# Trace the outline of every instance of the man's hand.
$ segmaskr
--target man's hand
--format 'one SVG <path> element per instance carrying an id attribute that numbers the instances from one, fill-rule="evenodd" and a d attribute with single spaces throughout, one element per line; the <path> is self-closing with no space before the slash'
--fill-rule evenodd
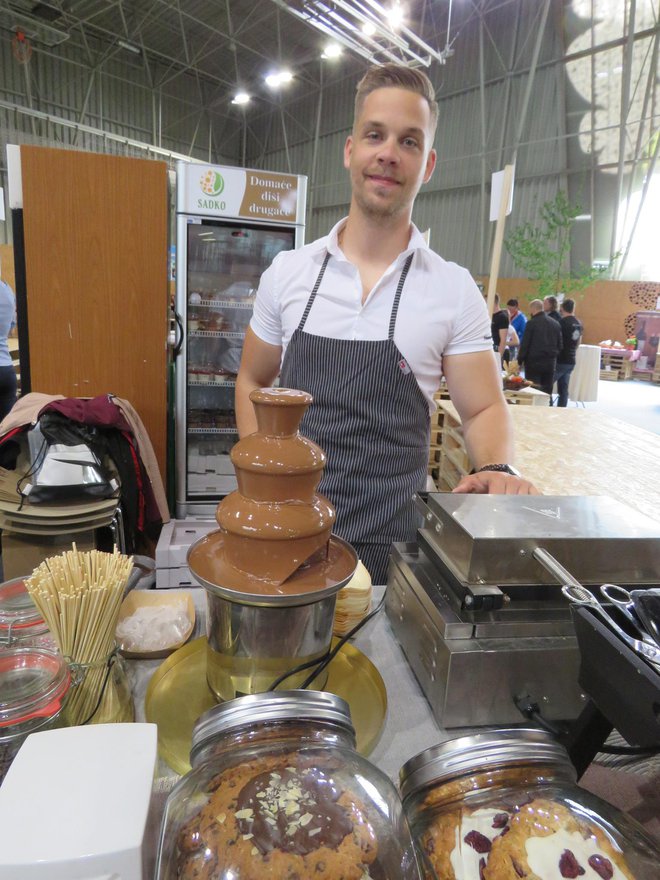
<path id="1" fill-rule="evenodd" d="M 541 494 L 529 480 L 499 471 L 484 471 L 464 476 L 452 491 L 458 494 L 502 494 L 525 495 L 537 495 Z"/>

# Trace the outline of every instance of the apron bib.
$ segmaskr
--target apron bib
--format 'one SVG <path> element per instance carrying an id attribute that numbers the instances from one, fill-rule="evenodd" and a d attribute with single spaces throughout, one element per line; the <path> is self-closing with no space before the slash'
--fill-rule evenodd
<path id="1" fill-rule="evenodd" d="M 307 391 L 315 398 L 301 422 L 300 432 L 320 445 L 327 455 L 327 465 L 318 490 L 335 505 L 337 513 L 335 533 L 354 545 L 376 544 L 385 547 L 384 572 L 391 542 L 414 540 L 418 521 L 413 500 L 414 494 L 425 487 L 428 463 L 430 422 L 428 404 L 407 362 L 392 340 L 402 291 L 412 260 L 412 254 L 404 265 L 397 287 L 391 314 L 387 338 L 382 340 L 348 340 L 325 337 L 304 332 L 304 327 L 331 256 L 327 254 L 298 326 L 292 335 L 283 360 L 280 378 L 281 386 Z M 378 578 L 371 572 L 374 583 L 385 583 L 382 564 Z"/>

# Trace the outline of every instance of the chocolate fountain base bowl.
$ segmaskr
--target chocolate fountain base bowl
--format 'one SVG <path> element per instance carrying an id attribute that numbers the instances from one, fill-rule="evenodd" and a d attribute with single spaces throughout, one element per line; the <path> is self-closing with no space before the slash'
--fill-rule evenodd
<path id="1" fill-rule="evenodd" d="M 265 606 L 283 606 L 306 605 L 337 594 L 351 579 L 357 566 L 357 556 L 352 546 L 342 539 L 334 535 L 330 537 L 326 558 L 311 564 L 305 564 L 280 585 L 253 576 L 237 568 L 226 560 L 224 551 L 225 537 L 222 531 L 218 530 L 210 533 L 190 546 L 187 556 L 187 561 L 191 572 L 195 578 L 209 593 L 236 603 Z"/>
<path id="2" fill-rule="evenodd" d="M 217 531 L 196 542 L 189 551 L 188 561 L 192 574 L 207 591 L 207 682 L 216 699 L 221 701 L 252 693 L 264 692 L 282 675 L 295 667 L 321 658 L 330 649 L 337 593 L 354 575 L 358 557 L 352 547 L 340 538 L 330 537 L 327 558 L 301 568 L 281 586 L 251 577 L 231 566 L 222 556 L 224 534 Z M 298 687 L 310 673 L 308 669 L 293 675 L 281 685 L 287 689 Z M 314 687 L 323 688 L 328 674 L 325 670 L 314 682 Z"/>

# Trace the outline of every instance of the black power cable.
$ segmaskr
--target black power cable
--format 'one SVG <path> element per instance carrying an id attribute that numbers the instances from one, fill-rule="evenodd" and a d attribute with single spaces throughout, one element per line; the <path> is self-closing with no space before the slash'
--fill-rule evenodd
<path id="1" fill-rule="evenodd" d="M 299 689 L 306 689 L 311 683 L 330 663 L 348 640 L 353 637 L 356 633 L 381 611 L 384 606 L 387 591 L 386 589 L 377 606 L 347 633 L 339 639 L 333 648 L 320 657 L 294 667 L 281 675 L 272 682 L 266 691 L 273 691 L 286 679 L 299 672 L 314 667 L 314 671 L 299 685 Z"/>

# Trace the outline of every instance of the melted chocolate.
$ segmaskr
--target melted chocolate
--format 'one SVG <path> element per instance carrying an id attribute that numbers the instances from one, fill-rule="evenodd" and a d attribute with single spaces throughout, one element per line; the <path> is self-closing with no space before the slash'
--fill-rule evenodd
<path id="1" fill-rule="evenodd" d="M 342 793 L 332 778 L 319 769 L 298 771 L 288 768 L 261 773 L 243 787 L 238 797 L 237 817 L 239 829 L 243 835 L 252 834 L 251 840 L 261 853 L 265 854 L 275 849 L 304 856 L 324 846 L 336 849 L 353 827 L 347 812 L 336 802 Z"/>

